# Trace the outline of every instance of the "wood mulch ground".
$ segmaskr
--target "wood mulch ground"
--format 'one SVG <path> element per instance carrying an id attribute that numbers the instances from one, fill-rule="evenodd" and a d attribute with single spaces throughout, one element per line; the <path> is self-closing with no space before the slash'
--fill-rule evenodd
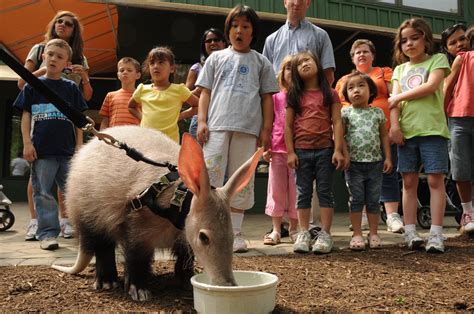
<path id="1" fill-rule="evenodd" d="M 348 250 L 339 250 L 323 256 L 293 254 L 281 256 L 247 257 L 234 257 L 234 269 L 263 271 L 276 274 L 279 278 L 276 300 L 277 304 L 274 313 L 303 312 L 392 311 L 474 311 L 474 240 L 463 237 L 447 240 L 447 250 L 445 254 L 428 254 L 424 252 L 409 252 L 401 246 L 392 246 L 376 251 L 352 252 Z M 44 266 L 1 267 L 0 302 L 1 312 L 59 312 L 122 311 L 145 312 L 151 311 L 163 313 L 174 312 L 193 312 L 192 290 L 182 291 L 171 286 L 173 266 L 172 262 L 158 262 L 154 264 L 157 276 L 153 280 L 151 288 L 153 295 L 152 301 L 141 303 L 132 301 L 122 290 L 108 291 L 94 291 L 92 287 L 94 279 L 93 267 L 89 267 L 82 275 L 74 276 L 61 273 Z"/>

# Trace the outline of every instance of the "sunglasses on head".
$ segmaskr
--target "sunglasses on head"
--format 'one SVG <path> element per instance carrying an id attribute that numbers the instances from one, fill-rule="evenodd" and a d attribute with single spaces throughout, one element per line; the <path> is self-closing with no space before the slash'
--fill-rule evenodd
<path id="1" fill-rule="evenodd" d="M 464 23 L 458 23 L 449 27 L 442 32 L 442 35 L 447 36 L 447 35 L 451 35 L 454 31 L 460 28 L 465 29 L 466 27 Z"/>
<path id="2" fill-rule="evenodd" d="M 208 43 L 215 42 L 213 43 L 218 43 L 223 41 L 223 39 L 219 38 L 209 38 L 211 39 L 207 39 L 203 42 L 210 44 Z"/>
<path id="3" fill-rule="evenodd" d="M 65 20 L 61 18 L 60 18 L 55 22 L 58 24 L 63 24 L 68 27 L 72 27 L 75 25 L 72 22 Z"/>

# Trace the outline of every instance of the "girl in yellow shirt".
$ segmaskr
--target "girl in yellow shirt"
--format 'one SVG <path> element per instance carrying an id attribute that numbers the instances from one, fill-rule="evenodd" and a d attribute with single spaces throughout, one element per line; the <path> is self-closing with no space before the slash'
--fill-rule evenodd
<path id="1" fill-rule="evenodd" d="M 143 64 L 143 73 L 151 77 L 152 84 L 140 84 L 133 94 L 129 104 L 129 111 L 141 121 L 139 126 L 152 128 L 162 132 L 175 141 L 179 143 L 179 135 L 178 120 L 185 118 L 180 112 L 184 103 L 187 103 L 193 107 L 198 106 L 198 98 L 183 84 L 176 84 L 172 83 L 175 69 L 175 58 L 173 52 L 169 49 L 165 47 L 156 47 L 151 50 Z M 142 110 L 141 112 L 136 108 L 141 104 Z"/>

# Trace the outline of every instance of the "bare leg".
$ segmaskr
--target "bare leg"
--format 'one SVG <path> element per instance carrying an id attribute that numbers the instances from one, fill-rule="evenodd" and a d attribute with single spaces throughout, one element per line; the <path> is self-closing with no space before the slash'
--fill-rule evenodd
<path id="1" fill-rule="evenodd" d="M 362 211 L 355 212 L 351 211 L 350 212 L 350 220 L 352 225 L 353 231 L 353 236 L 362 236 L 362 230 L 361 226 L 362 220 Z"/>
<path id="2" fill-rule="evenodd" d="M 273 231 L 278 233 L 281 234 L 281 229 L 282 217 L 272 217 Z"/>
<path id="3" fill-rule="evenodd" d="M 378 233 L 379 214 L 377 213 L 367 213 L 368 220 L 369 224 L 370 231 L 370 235 L 377 235 Z"/>
<path id="4" fill-rule="evenodd" d="M 384 204 L 386 211 L 387 215 L 389 215 L 393 213 L 398 213 L 399 202 L 385 202 Z"/>
<path id="5" fill-rule="evenodd" d="M 297 231 L 298 225 L 298 219 L 290 218 L 289 219 L 289 231 L 290 233 L 294 231 Z"/>
<path id="6" fill-rule="evenodd" d="M 462 203 L 466 203 L 472 201 L 472 188 L 471 181 L 456 181 L 457 190 Z"/>
<path id="7" fill-rule="evenodd" d="M 444 179 L 444 174 L 428 174 L 428 182 L 430 190 L 430 203 L 431 213 L 432 225 L 443 226 L 444 215 L 446 203 L 446 197 Z"/>
<path id="8" fill-rule="evenodd" d="M 403 183 L 403 195 L 402 200 L 403 204 L 404 220 L 405 225 L 409 224 L 410 225 L 416 225 L 417 203 L 417 192 L 419 173 L 402 173 Z"/>
<path id="9" fill-rule="evenodd" d="M 321 216 L 321 229 L 329 234 L 331 229 L 334 212 L 334 209 L 332 208 L 326 208 L 322 207 L 321 210 L 320 214 Z"/>
<path id="10" fill-rule="evenodd" d="M 309 230 L 309 224 L 311 212 L 311 209 L 309 208 L 306 208 L 302 209 L 297 209 L 298 219 L 298 221 L 300 228 L 301 231 L 305 231 Z"/>

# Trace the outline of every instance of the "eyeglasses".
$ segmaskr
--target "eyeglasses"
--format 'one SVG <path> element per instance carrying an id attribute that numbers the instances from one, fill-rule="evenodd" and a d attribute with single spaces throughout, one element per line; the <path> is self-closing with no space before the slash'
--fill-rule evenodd
<path id="1" fill-rule="evenodd" d="M 212 42 L 216 43 L 223 42 L 223 39 L 219 38 L 209 38 L 210 39 L 206 39 L 204 42 L 208 44 Z"/>
<path id="2" fill-rule="evenodd" d="M 63 24 L 68 27 L 72 27 L 71 28 L 75 25 L 71 22 L 66 20 L 59 18 L 61 19 L 59 19 L 55 22 L 58 24 Z"/>

